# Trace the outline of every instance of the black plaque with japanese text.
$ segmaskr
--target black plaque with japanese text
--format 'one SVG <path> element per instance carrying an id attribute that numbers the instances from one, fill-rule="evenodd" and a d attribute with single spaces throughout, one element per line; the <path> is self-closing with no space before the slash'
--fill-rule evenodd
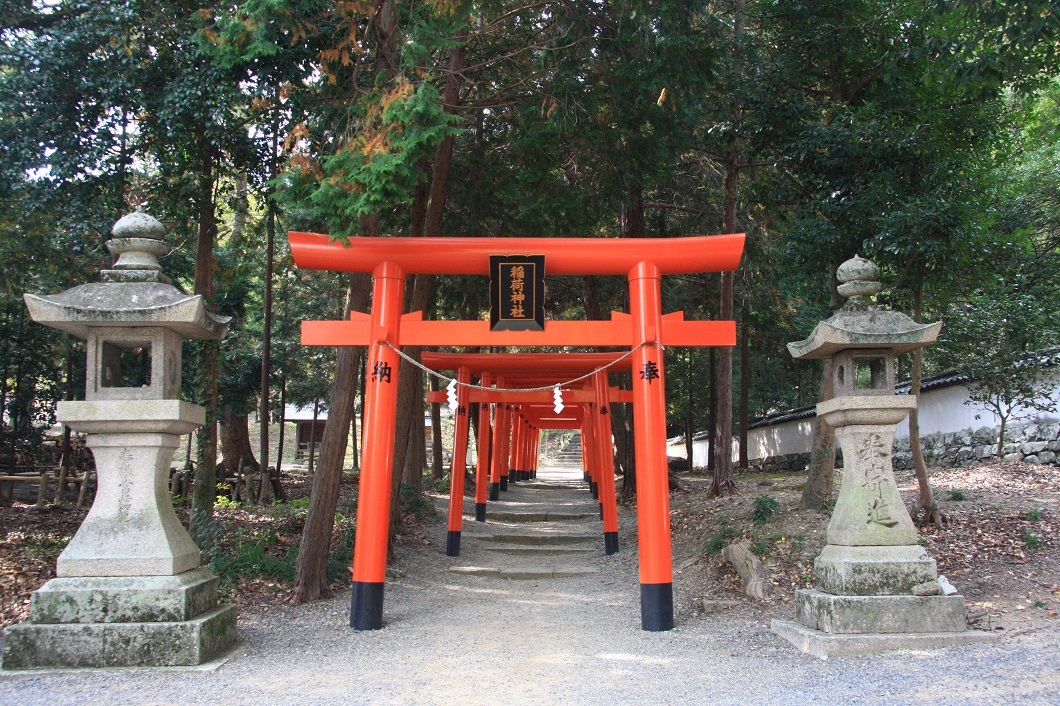
<path id="1" fill-rule="evenodd" d="M 544 289 L 545 255 L 491 255 L 490 260 L 490 312 L 491 330 L 521 330 L 544 331 Z"/>

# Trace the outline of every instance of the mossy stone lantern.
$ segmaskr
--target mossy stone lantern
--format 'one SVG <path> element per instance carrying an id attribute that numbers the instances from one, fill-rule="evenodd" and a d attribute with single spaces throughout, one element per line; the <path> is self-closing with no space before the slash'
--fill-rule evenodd
<path id="1" fill-rule="evenodd" d="M 107 246 L 117 259 L 111 269 L 102 270 L 101 282 L 84 284 L 52 296 L 24 295 L 33 320 L 87 340 L 86 399 L 58 403 L 57 418 L 86 436 L 96 462 L 98 486 L 92 509 L 57 561 L 57 577 L 33 594 L 30 621 L 9 628 L 4 639 L 4 669 L 190 665 L 203 662 L 234 639 L 235 607 L 217 604 L 217 578 L 201 566 L 200 551 L 175 515 L 168 493 L 168 470 L 180 438 L 205 423 L 205 409 L 180 399 L 181 349 L 183 338 L 218 340 L 225 335 L 229 319 L 208 312 L 202 297 L 183 294 L 162 272 L 157 258 L 169 252 L 161 222 L 139 211 L 117 221 Z"/>
<path id="2" fill-rule="evenodd" d="M 827 544 L 815 562 L 816 588 L 796 591 L 796 621 L 774 621 L 773 630 L 807 651 L 820 656 L 861 654 L 889 649 L 966 642 L 978 636 L 965 632 L 964 601 L 960 595 L 940 595 L 935 562 L 918 543 L 917 531 L 898 493 L 892 466 L 892 449 L 897 425 L 916 407 L 916 397 L 895 394 L 895 360 L 897 356 L 935 342 L 942 323 L 918 324 L 905 314 L 872 305 L 870 298 L 881 291 L 878 268 L 871 262 L 856 256 L 838 267 L 839 293 L 849 301 L 831 317 L 816 326 L 808 339 L 788 344 L 789 352 L 798 359 L 830 359 L 835 396 L 817 405 L 817 417 L 833 427 L 843 455 L 843 473 L 840 492 L 827 529 Z"/>

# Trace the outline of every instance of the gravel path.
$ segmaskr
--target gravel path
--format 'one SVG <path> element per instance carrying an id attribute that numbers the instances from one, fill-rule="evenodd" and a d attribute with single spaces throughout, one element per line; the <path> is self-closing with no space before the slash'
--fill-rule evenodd
<path id="1" fill-rule="evenodd" d="M 906 651 L 882 656 L 821 661 L 798 652 L 767 629 L 770 617 L 788 617 L 782 608 L 750 608 L 706 616 L 693 611 L 695 596 L 683 596 L 679 579 L 676 583 L 678 629 L 663 634 L 640 631 L 635 528 L 633 513 L 622 515 L 621 553 L 605 558 L 600 525 L 585 491 L 567 488 L 569 476 L 554 475 L 549 487 L 515 487 L 504 502 L 489 506 L 499 517 L 482 526 L 466 521 L 461 558 L 444 556 L 445 524 L 435 523 L 429 545 L 405 546 L 387 584 L 384 630 L 356 634 L 348 626 L 349 592 L 309 606 L 274 606 L 240 616 L 238 654 L 214 672 L 122 670 L 57 675 L 0 677 L 0 704 L 305 704 L 748 704 L 1060 704 L 1060 629 L 1006 635 L 995 643 L 930 651 Z M 588 542 L 571 540 L 546 546 L 593 551 L 538 554 L 500 552 L 495 549 L 522 545 L 491 536 L 536 534 L 589 535 Z M 519 580 L 448 572 L 454 566 L 506 569 L 596 570 L 568 577 Z M 544 510 L 587 517 L 521 523 L 514 513 Z"/>

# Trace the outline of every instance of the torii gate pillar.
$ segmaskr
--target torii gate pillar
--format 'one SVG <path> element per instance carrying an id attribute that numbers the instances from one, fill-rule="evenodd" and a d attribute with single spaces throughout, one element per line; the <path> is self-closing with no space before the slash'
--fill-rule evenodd
<path id="1" fill-rule="evenodd" d="M 394 444 L 393 427 L 396 414 L 399 361 L 398 353 L 391 347 L 379 344 L 371 346 L 367 366 L 369 378 L 366 385 L 364 442 L 358 501 L 358 515 L 352 571 L 352 594 L 350 626 L 359 630 L 381 629 L 382 625 L 384 587 L 386 568 Z M 405 274 L 394 263 L 384 262 L 373 271 L 372 329 L 375 341 L 390 341 L 396 345 L 404 296 Z"/>
<path id="2" fill-rule="evenodd" d="M 670 630 L 674 627 L 673 611 L 672 568 L 667 458 L 665 446 L 665 396 L 663 350 L 657 339 L 662 328 L 661 307 L 661 276 L 657 267 L 649 262 L 640 262 L 629 274 L 630 312 L 633 318 L 634 351 L 633 356 L 633 399 L 634 427 L 637 431 L 635 450 L 640 576 L 642 629 L 650 631 Z"/>

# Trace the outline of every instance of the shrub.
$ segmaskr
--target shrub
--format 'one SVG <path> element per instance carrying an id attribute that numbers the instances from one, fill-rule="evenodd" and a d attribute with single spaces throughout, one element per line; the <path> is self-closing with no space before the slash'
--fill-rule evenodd
<path id="1" fill-rule="evenodd" d="M 769 496 L 760 496 L 754 499 L 754 506 L 750 516 L 755 524 L 764 524 L 770 521 L 779 508 L 779 505 L 776 499 Z"/>
<path id="2" fill-rule="evenodd" d="M 1043 544 L 1041 538 L 1029 531 L 1025 530 L 1023 536 L 1024 546 L 1028 549 L 1035 549 L 1040 548 Z"/>
<path id="3" fill-rule="evenodd" d="M 403 483 L 400 487 L 399 498 L 403 512 L 425 517 L 430 517 L 436 514 L 434 506 L 430 499 L 426 497 L 421 493 L 417 493 L 412 485 Z"/>
<path id="4" fill-rule="evenodd" d="M 949 490 L 949 496 L 950 500 L 958 502 L 966 500 L 966 497 L 963 491 L 959 490 Z"/>

